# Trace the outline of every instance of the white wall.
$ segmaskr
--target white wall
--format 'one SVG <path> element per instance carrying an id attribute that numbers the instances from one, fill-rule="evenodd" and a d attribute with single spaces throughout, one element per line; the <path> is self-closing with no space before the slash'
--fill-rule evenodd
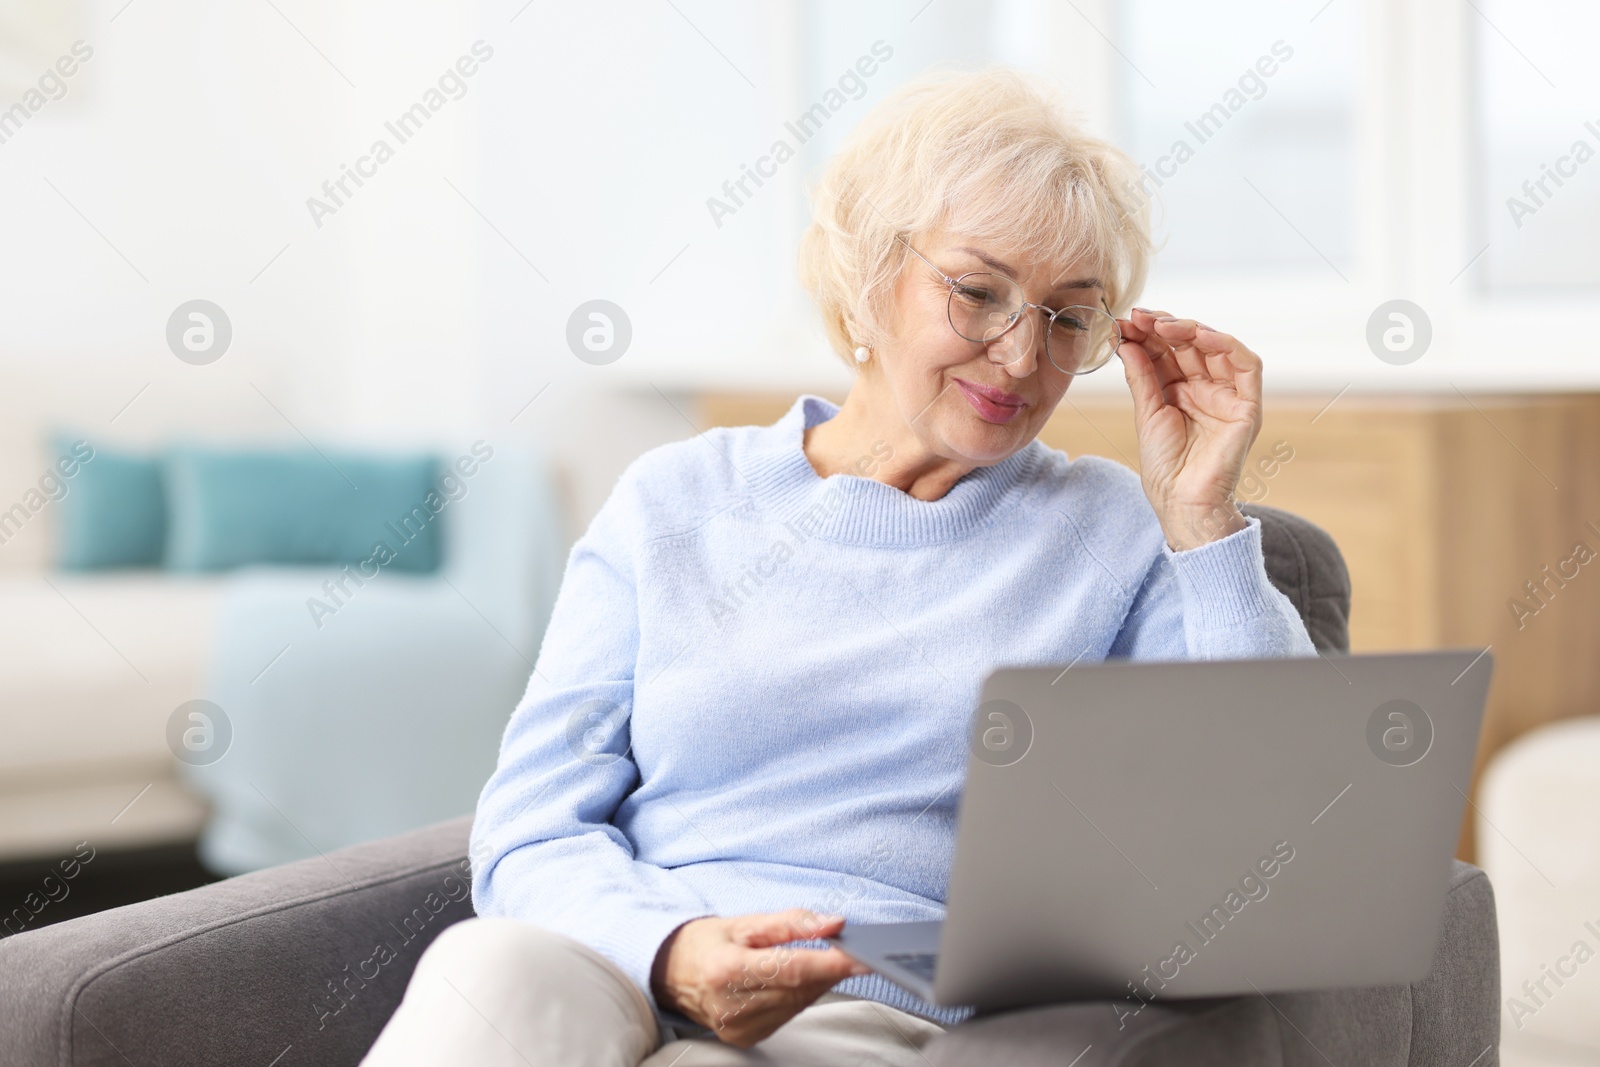
<path id="1" fill-rule="evenodd" d="M 556 271 L 568 251 L 553 252 L 538 232 L 551 198 L 544 184 L 558 151 L 540 151 L 534 174 L 483 179 L 479 119 L 492 99 L 520 122 L 518 141 L 535 146 L 548 102 L 528 93 L 528 73 L 549 68 L 558 99 L 564 74 L 549 65 L 562 50 L 533 10 L 513 24 L 504 5 L 339 3 L 214 4 L 99 1 L 58 7 L 4 26 L 8 106 L 79 39 L 93 55 L 0 149 L 0 190 L 11 205 L 0 274 L 8 312 L 0 319 L 0 478 L 11 497 L 37 478 L 42 431 L 60 426 L 142 444 L 180 435 L 381 439 L 470 427 L 545 438 L 569 466 L 578 523 L 586 519 L 621 466 L 642 448 L 687 430 L 651 405 L 620 423 L 594 394 L 608 383 L 577 363 L 549 325 L 567 295 L 532 305 L 518 288 L 528 273 L 467 199 Z M 179 303 L 198 296 L 217 302 L 233 321 L 233 346 L 217 363 L 196 367 L 178 361 L 165 345 L 166 318 Z M 494 52 L 412 139 L 402 144 L 383 126 L 421 98 L 480 39 Z M 306 204 L 381 137 L 392 142 L 394 157 L 318 226 Z M 524 384 L 563 380 L 511 426 Z M 568 270 L 562 292 L 584 290 L 583 274 Z M 611 258 L 578 249 L 581 269 Z"/>

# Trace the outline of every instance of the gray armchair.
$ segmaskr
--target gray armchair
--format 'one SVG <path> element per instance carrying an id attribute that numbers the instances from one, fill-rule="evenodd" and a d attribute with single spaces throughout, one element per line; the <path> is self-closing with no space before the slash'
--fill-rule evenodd
<path id="1" fill-rule="evenodd" d="M 396 1007 L 422 951 L 443 929 L 472 915 L 465 863 L 469 817 L 0 940 L 0 1064 L 31 1065 L 357 1064 Z M 1064 1065 L 1092 1047 L 1080 1067 L 1235 1064 L 1491 1067 L 1499 1062 L 1499 967 L 1493 891 L 1482 871 L 1457 862 L 1432 972 L 1417 985 L 1152 1004 L 1123 1031 L 1104 1004 L 1067 1004 L 975 1017 L 932 1043 L 925 1051 L 934 1067 Z M 1262 520 L 1269 575 L 1300 611 L 1320 651 L 1337 654 L 1348 649 L 1349 580 L 1341 556 L 1326 532 L 1275 508 L 1245 506 Z"/>

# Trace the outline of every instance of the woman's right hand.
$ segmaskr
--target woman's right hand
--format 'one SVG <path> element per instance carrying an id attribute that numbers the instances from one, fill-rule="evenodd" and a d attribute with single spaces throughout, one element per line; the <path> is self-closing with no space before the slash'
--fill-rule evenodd
<path id="1" fill-rule="evenodd" d="M 660 1007 L 675 1011 L 708 1028 L 727 1044 L 746 1049 L 767 1037 L 844 978 L 871 972 L 837 948 L 818 950 L 788 946 L 785 942 L 832 936 L 844 928 L 845 920 L 838 916 L 823 916 L 801 907 L 775 913 L 695 919 L 680 926 L 661 944 L 652 969 L 652 990 Z"/>

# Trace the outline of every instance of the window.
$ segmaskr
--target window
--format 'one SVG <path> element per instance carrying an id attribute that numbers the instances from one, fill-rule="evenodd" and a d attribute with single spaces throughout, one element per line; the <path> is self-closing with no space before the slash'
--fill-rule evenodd
<path id="1" fill-rule="evenodd" d="M 1315 23 L 1279 0 L 1237 0 L 1224 4 L 1196 4 L 1183 0 L 1128 0 L 1119 7 L 1119 46 L 1126 59 L 1118 65 L 1119 143 L 1145 167 L 1146 189 L 1158 195 L 1153 220 L 1163 245 L 1158 269 L 1172 273 L 1225 270 L 1352 273 L 1357 254 L 1353 218 L 1357 210 L 1355 176 L 1360 7 L 1350 3 L 1324 12 Z"/>
<path id="2" fill-rule="evenodd" d="M 1600 35 L 1600 6 L 1581 0 L 1548 0 L 1534 4 L 1504 0 L 1474 0 L 1481 14 L 1472 18 L 1479 183 L 1475 191 L 1484 253 L 1480 281 L 1491 292 L 1561 288 L 1594 288 L 1600 281 L 1600 76 L 1591 51 Z"/>

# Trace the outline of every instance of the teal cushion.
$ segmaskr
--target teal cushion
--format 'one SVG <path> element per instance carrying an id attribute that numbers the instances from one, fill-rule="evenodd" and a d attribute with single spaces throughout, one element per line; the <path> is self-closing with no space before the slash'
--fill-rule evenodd
<path id="1" fill-rule="evenodd" d="M 434 483 L 440 472 L 437 460 L 431 456 L 387 457 L 311 450 L 233 451 L 181 445 L 168 451 L 165 468 L 169 507 L 165 565 L 179 571 L 209 571 L 250 564 L 357 564 L 372 560 L 372 566 L 419 573 L 437 569 L 441 558 L 441 518 L 447 500 Z"/>
<path id="2" fill-rule="evenodd" d="M 85 570 L 115 567 L 159 566 L 166 536 L 166 507 L 160 464 L 156 457 L 119 452 L 81 439 L 59 436 L 52 443 L 55 468 L 66 493 L 59 499 L 57 565 L 64 570 Z"/>

